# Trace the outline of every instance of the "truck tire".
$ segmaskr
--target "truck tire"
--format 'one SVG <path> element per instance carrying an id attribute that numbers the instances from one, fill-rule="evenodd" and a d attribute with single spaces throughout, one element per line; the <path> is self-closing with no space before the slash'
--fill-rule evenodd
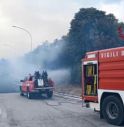
<path id="1" fill-rule="evenodd" d="M 49 91 L 48 89 L 47 93 L 47 97 L 50 98 L 52 98 L 53 94 L 53 91 Z"/>
<path id="2" fill-rule="evenodd" d="M 24 96 L 24 94 L 20 85 L 20 96 Z"/>
<path id="3" fill-rule="evenodd" d="M 103 100 L 103 102 L 101 108 L 103 116 L 107 121 L 109 123 L 115 125 L 121 125 L 123 123 L 124 119 L 124 107 L 122 102 L 119 97 L 113 96 L 109 96 L 107 97 Z"/>
<path id="4" fill-rule="evenodd" d="M 32 99 L 32 95 L 29 90 L 29 87 L 27 87 L 27 97 L 28 99 Z"/>
<path id="5" fill-rule="evenodd" d="M 27 92 L 27 97 L 28 99 L 32 99 L 32 94 L 29 92 Z"/>
<path id="6" fill-rule="evenodd" d="M 20 96 L 24 96 L 24 93 L 22 92 L 20 92 Z"/>

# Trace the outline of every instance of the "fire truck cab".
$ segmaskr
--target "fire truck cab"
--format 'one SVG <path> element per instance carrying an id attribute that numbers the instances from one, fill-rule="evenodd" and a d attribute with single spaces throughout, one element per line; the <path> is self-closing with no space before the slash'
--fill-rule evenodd
<path id="1" fill-rule="evenodd" d="M 121 125 L 124 121 L 124 47 L 118 47 L 120 48 L 115 48 L 103 50 L 95 51 L 91 52 L 87 52 L 84 59 L 82 61 L 82 97 L 83 101 L 87 103 L 90 102 L 97 103 L 98 106 L 100 110 L 100 116 L 101 118 L 105 118 L 108 122 L 114 125 Z"/>

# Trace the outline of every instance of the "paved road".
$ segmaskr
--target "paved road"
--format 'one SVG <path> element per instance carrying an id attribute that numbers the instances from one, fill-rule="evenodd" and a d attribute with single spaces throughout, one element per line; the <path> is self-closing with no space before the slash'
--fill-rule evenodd
<path id="1" fill-rule="evenodd" d="M 49 100 L 44 98 L 40 99 L 36 98 L 31 100 L 29 100 L 25 97 L 18 96 L 20 95 L 16 93 L 12 94 L 0 94 L 0 127 L 116 127 L 112 125 L 109 125 L 105 120 L 101 120 L 99 119 L 99 115 L 100 114 L 96 113 L 90 109 L 86 109 L 81 107 L 81 101 L 74 100 L 57 97 L 53 97 L 53 99 Z"/>

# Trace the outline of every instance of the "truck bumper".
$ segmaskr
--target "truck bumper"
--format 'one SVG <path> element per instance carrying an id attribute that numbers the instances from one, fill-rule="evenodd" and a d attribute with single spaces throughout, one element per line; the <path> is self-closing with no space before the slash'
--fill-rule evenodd
<path id="1" fill-rule="evenodd" d="M 46 93 L 48 91 L 53 91 L 54 89 L 54 87 L 44 87 L 46 88 L 42 87 L 40 88 L 36 88 L 33 90 L 29 92 L 34 93 Z"/>

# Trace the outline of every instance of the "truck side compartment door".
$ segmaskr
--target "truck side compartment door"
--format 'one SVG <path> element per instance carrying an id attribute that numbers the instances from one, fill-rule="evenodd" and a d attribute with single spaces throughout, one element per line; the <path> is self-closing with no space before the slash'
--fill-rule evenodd
<path id="1" fill-rule="evenodd" d="M 83 76 L 84 80 L 83 79 L 84 83 L 84 95 L 89 96 L 97 96 L 97 92 L 98 82 L 98 72 L 97 65 L 97 61 L 92 61 L 94 62 L 91 61 L 89 62 L 84 62 L 83 68 L 84 78 Z"/>

